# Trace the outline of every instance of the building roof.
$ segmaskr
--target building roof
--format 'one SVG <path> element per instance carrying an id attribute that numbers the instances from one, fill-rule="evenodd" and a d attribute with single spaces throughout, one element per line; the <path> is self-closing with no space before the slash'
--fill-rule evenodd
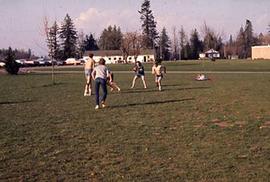
<path id="1" fill-rule="evenodd" d="M 252 46 L 252 48 L 270 48 L 270 45 L 262 45 L 260 46 Z"/>
<path id="2" fill-rule="evenodd" d="M 93 56 L 99 56 L 103 57 L 108 56 L 122 56 L 123 54 L 121 50 L 98 50 L 96 51 L 85 51 L 84 56 L 88 56 L 91 53 L 95 55 Z M 140 51 L 140 55 L 155 55 L 155 50 L 153 49 L 145 49 Z"/>
<path id="3" fill-rule="evenodd" d="M 207 54 L 219 54 L 219 52 L 214 50 L 215 49 L 211 49 L 205 52 Z"/>

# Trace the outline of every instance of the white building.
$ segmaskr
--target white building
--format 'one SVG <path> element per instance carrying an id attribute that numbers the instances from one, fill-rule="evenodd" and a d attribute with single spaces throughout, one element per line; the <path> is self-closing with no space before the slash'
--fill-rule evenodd
<path id="1" fill-rule="evenodd" d="M 215 59 L 220 58 L 220 53 L 219 52 L 214 50 L 215 49 L 211 49 L 209 50 L 204 53 L 200 53 L 199 56 L 200 59 L 207 59 L 205 58 L 213 59 L 214 58 Z"/>
<path id="2" fill-rule="evenodd" d="M 261 59 L 270 59 L 270 45 L 266 45 L 268 46 L 253 46 L 252 49 L 252 60 Z"/>
<path id="3" fill-rule="evenodd" d="M 86 51 L 84 54 L 84 59 L 88 57 L 91 52 L 94 56 L 93 58 L 97 63 L 100 58 L 104 58 L 107 64 L 124 63 L 124 57 L 122 51 L 118 50 L 100 50 L 96 51 Z M 155 60 L 156 54 L 154 49 L 152 50 L 141 50 L 138 56 L 137 57 L 137 61 L 144 62 L 150 62 L 151 59 Z M 135 63 L 135 55 L 129 55 L 126 61 L 129 63 Z"/>

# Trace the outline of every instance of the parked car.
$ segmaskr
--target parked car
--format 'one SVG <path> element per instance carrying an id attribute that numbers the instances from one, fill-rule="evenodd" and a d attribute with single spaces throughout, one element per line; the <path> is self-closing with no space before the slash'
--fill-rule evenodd
<path id="1" fill-rule="evenodd" d="M 86 61 L 82 58 L 83 59 L 79 59 L 80 63 L 81 64 L 85 64 Z"/>
<path id="2" fill-rule="evenodd" d="M 40 58 L 35 61 L 39 63 L 37 64 L 40 66 L 47 66 L 51 65 L 51 64 L 48 59 L 42 58 Z"/>
<path id="3" fill-rule="evenodd" d="M 5 66 L 5 62 L 0 61 L 0 68 Z"/>
<path id="4" fill-rule="evenodd" d="M 77 65 L 81 64 L 81 61 L 74 58 L 68 58 L 65 62 L 66 65 Z"/>
<path id="5" fill-rule="evenodd" d="M 25 60 L 24 63 L 24 65 L 30 67 L 35 66 L 35 61 L 33 60 Z"/>
<path id="6" fill-rule="evenodd" d="M 21 67 L 22 67 L 26 66 L 25 62 L 27 61 L 24 59 L 17 59 L 19 60 L 15 60 L 15 62 L 19 63 Z"/>

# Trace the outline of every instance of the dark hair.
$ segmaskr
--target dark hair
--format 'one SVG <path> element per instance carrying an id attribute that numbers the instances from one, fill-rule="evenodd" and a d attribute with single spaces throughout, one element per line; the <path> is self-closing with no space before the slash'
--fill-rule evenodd
<path id="1" fill-rule="evenodd" d="M 101 65 L 105 65 L 105 61 L 106 62 L 104 58 L 100 58 L 99 63 Z"/>
<path id="2" fill-rule="evenodd" d="M 89 57 L 92 58 L 93 58 L 94 54 L 93 53 L 89 53 Z"/>
<path id="3" fill-rule="evenodd" d="M 135 65 L 136 64 L 138 63 L 140 67 L 141 65 L 142 67 L 142 63 L 140 61 L 136 61 Z"/>

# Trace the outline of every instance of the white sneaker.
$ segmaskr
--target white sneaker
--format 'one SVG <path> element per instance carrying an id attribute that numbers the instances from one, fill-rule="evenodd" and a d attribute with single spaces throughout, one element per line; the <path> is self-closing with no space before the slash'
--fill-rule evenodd
<path id="1" fill-rule="evenodd" d="M 99 109 L 99 105 L 96 105 L 95 108 L 95 110 L 98 110 Z"/>
<path id="2" fill-rule="evenodd" d="M 105 108 L 106 107 L 105 103 L 103 103 L 101 104 L 102 108 Z"/>

